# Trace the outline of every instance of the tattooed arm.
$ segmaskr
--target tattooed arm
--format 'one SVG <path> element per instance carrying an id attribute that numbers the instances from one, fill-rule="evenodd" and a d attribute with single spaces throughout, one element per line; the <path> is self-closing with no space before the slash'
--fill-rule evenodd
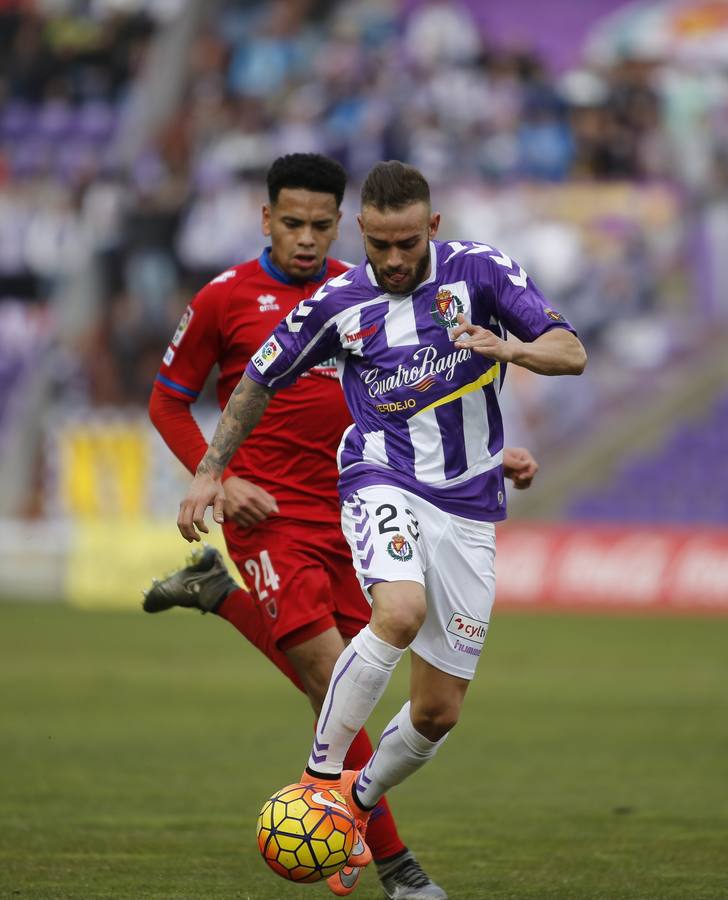
<path id="1" fill-rule="evenodd" d="M 208 506 L 213 505 L 213 520 L 221 524 L 224 520 L 223 509 L 225 498 L 221 477 L 227 465 L 237 449 L 252 431 L 262 416 L 274 392 L 243 375 L 225 407 L 208 450 L 198 466 L 195 476 L 185 498 L 181 503 L 177 523 L 182 536 L 189 541 L 200 541 L 200 532 L 209 533 L 204 520 L 205 512 Z"/>

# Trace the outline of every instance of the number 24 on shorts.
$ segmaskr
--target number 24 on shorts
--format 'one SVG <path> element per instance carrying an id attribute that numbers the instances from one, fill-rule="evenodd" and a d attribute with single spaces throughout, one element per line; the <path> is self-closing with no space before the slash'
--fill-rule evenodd
<path id="1" fill-rule="evenodd" d="M 258 558 L 253 557 L 246 560 L 244 564 L 245 572 L 253 579 L 255 592 L 260 603 L 264 604 L 267 612 L 274 619 L 277 615 L 277 605 L 274 597 L 269 597 L 269 593 L 277 591 L 281 580 L 275 570 L 267 550 L 263 549 L 260 553 Z"/>

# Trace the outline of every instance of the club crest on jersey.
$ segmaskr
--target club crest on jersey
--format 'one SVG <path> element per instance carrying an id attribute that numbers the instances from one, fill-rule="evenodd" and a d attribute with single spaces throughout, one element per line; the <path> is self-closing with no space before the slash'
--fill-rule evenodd
<path id="1" fill-rule="evenodd" d="M 182 316 L 175 332 L 172 338 L 171 345 L 174 347 L 178 347 L 182 341 L 194 314 L 192 308 L 188 305 Z"/>
<path id="2" fill-rule="evenodd" d="M 279 311 L 280 307 L 275 296 L 271 294 L 262 294 L 257 297 L 257 301 L 259 305 L 259 311 L 262 313 L 273 311 Z"/>
<path id="3" fill-rule="evenodd" d="M 447 328 L 453 327 L 457 325 L 457 315 L 463 313 L 463 305 L 461 300 L 449 290 L 443 288 L 437 292 L 430 311 L 435 322 L 442 327 Z"/>
<path id="4" fill-rule="evenodd" d="M 564 318 L 562 314 L 550 308 L 545 308 L 544 311 L 545 315 L 552 320 L 558 322 L 563 322 Z"/>
<path id="5" fill-rule="evenodd" d="M 256 353 L 252 358 L 253 363 L 260 373 L 264 373 L 272 362 L 279 356 L 282 351 L 280 344 L 276 340 L 275 336 L 271 336 Z"/>
<path id="6" fill-rule="evenodd" d="M 402 534 L 396 534 L 389 542 L 387 546 L 387 551 L 392 558 L 401 561 L 408 561 L 412 558 L 413 552 L 411 545 Z"/>

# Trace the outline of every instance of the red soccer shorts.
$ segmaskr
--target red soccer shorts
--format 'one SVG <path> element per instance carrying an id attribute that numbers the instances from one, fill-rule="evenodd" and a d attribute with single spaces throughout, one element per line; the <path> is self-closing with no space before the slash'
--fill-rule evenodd
<path id="1" fill-rule="evenodd" d="M 271 517 L 253 528 L 242 528 L 233 522 L 226 523 L 223 528 L 229 554 L 244 577 L 258 605 L 261 627 L 267 628 L 279 649 L 287 650 L 335 626 L 345 638 L 355 636 L 369 621 L 371 611 L 357 580 L 351 558 L 351 553 L 338 523 L 305 522 L 279 517 Z"/>

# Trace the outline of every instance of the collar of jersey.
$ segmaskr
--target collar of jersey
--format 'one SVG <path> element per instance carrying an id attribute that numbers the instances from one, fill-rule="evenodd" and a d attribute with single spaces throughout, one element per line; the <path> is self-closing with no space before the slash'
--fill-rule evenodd
<path id="1" fill-rule="evenodd" d="M 326 276 L 327 264 L 326 259 L 320 271 L 310 278 L 301 280 L 293 278 L 281 270 L 272 262 L 271 255 L 271 246 L 264 249 L 259 258 L 259 262 L 261 266 L 268 275 L 274 279 L 285 284 L 289 285 L 323 281 Z"/>

